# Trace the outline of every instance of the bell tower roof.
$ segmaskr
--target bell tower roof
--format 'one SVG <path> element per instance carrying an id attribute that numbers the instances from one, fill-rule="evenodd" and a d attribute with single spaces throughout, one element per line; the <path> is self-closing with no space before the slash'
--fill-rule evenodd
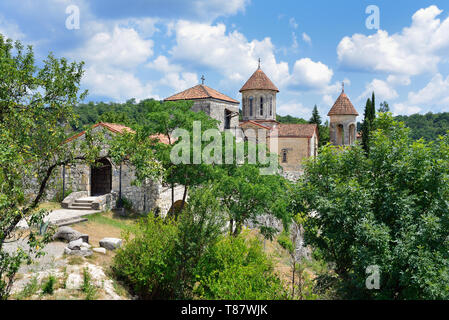
<path id="1" fill-rule="evenodd" d="M 353 115 L 357 116 L 359 115 L 347 95 L 345 94 L 344 89 L 344 84 L 343 82 L 342 91 L 340 95 L 329 112 L 327 116 L 336 115 Z"/>
<path id="2" fill-rule="evenodd" d="M 257 69 L 243 86 L 240 90 L 240 92 L 244 92 L 243 91 L 256 89 L 261 90 L 270 90 L 274 91 L 279 92 L 279 90 L 262 70 L 260 67 L 260 59 L 259 61 L 259 65 L 258 69 Z"/>

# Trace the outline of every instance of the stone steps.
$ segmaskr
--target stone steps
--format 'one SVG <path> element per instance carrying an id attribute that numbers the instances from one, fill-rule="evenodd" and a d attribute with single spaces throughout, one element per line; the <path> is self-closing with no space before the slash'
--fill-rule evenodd
<path id="1" fill-rule="evenodd" d="M 58 227 L 71 225 L 74 224 L 87 221 L 89 220 L 87 218 L 79 217 L 72 217 L 74 218 L 65 219 L 58 221 L 56 224 Z"/>
<path id="2" fill-rule="evenodd" d="M 76 199 L 72 204 L 68 206 L 68 209 L 77 210 L 92 210 L 92 205 L 94 201 L 93 199 L 89 198 L 79 198 L 81 199 Z"/>

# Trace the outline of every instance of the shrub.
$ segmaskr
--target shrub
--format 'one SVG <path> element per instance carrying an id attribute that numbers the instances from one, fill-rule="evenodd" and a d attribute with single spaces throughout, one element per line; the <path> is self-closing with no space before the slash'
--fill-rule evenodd
<path id="1" fill-rule="evenodd" d="M 43 284 L 42 288 L 42 292 L 43 294 L 47 294 L 52 295 L 54 292 L 54 286 L 56 282 L 56 280 L 54 276 L 52 275 L 50 275 L 46 282 Z"/>
<path id="2" fill-rule="evenodd" d="M 96 288 L 95 287 L 91 282 L 91 276 L 89 272 L 87 267 L 86 266 L 83 270 L 83 280 L 82 291 L 86 294 L 85 299 L 88 300 L 94 300 L 96 296 L 97 292 Z"/>
<path id="3" fill-rule="evenodd" d="M 211 247 L 200 262 L 198 268 L 198 284 L 195 290 L 196 294 L 205 299 L 244 300 L 266 299 L 270 300 L 287 298 L 287 294 L 279 277 L 274 273 L 272 260 L 265 254 L 261 245 L 257 239 L 247 240 L 241 235 L 237 237 L 225 237 L 215 245 Z"/>
<path id="4" fill-rule="evenodd" d="M 130 233 L 125 234 L 125 244 L 122 248 L 118 249 L 113 264 L 112 269 L 116 276 L 130 286 L 133 292 L 142 298 L 163 299 L 172 297 L 174 289 L 173 284 L 176 271 L 176 264 L 173 260 L 174 245 L 176 241 L 177 229 L 174 221 L 169 219 L 164 220 L 150 215 L 145 219 L 142 219 L 138 224 L 134 232 L 132 241 L 130 238 Z"/>

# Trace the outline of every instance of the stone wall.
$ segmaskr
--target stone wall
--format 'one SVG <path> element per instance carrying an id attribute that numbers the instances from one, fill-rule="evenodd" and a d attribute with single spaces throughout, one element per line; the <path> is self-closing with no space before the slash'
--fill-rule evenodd
<path id="1" fill-rule="evenodd" d="M 351 145 L 355 143 L 356 139 L 357 132 L 356 115 L 331 115 L 330 118 L 330 125 L 329 129 L 330 137 L 330 142 L 334 145 Z M 339 135 L 339 127 L 341 124 L 344 137 L 343 141 L 340 140 Z"/>
<path id="2" fill-rule="evenodd" d="M 225 122 L 225 113 L 226 115 L 225 109 L 231 112 L 238 113 L 231 118 L 230 125 L 231 128 L 235 128 L 238 127 L 239 121 L 238 112 L 239 114 L 239 105 L 235 103 L 231 103 L 214 99 L 203 99 L 199 100 L 195 100 L 193 107 L 192 105 L 192 110 L 197 112 L 199 111 L 203 111 L 212 118 L 220 121 L 219 128 L 222 132 L 224 130 Z"/>
<path id="3" fill-rule="evenodd" d="M 244 121 L 249 120 L 276 120 L 276 91 L 268 90 L 249 90 L 242 92 L 242 117 Z M 260 114 L 260 100 L 261 96 L 263 99 L 263 115 Z M 251 116 L 250 112 L 250 100 L 251 96 L 253 99 L 253 112 Z M 270 115 L 270 98 L 271 100 L 271 105 L 272 111 Z"/>

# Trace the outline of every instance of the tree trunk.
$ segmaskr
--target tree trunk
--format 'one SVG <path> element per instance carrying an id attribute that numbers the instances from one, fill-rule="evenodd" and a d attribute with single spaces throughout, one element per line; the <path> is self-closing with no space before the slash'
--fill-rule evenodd
<path id="1" fill-rule="evenodd" d="M 172 182 L 171 187 L 171 196 L 172 200 L 171 209 L 171 213 L 173 216 L 174 212 L 174 185 Z"/>
<path id="2" fill-rule="evenodd" d="M 180 212 L 182 212 L 184 208 L 186 198 L 188 187 L 186 184 L 185 187 L 184 192 L 181 205 L 180 210 Z"/>

